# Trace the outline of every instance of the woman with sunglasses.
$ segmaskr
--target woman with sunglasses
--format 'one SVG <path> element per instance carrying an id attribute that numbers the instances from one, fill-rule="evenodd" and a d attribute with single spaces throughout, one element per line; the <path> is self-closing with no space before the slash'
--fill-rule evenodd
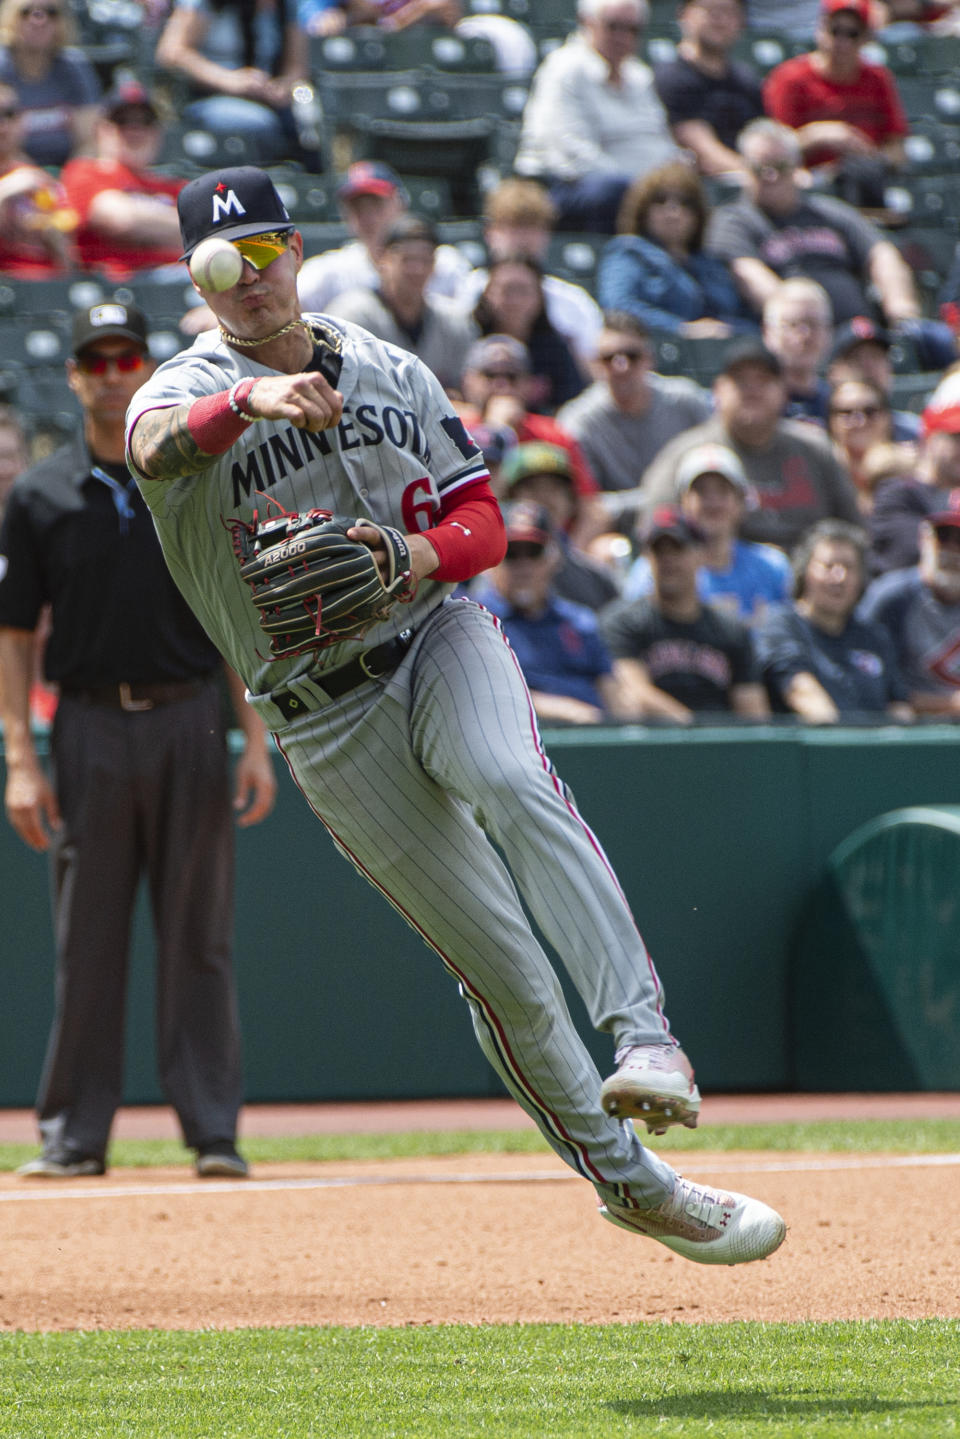
<path id="1" fill-rule="evenodd" d="M 701 248 L 709 210 L 702 184 L 692 168 L 680 162 L 661 167 L 633 183 L 625 193 L 618 217 L 618 235 L 605 246 L 598 269 L 597 292 L 602 309 L 631 313 L 650 329 L 690 337 L 724 338 L 737 331 L 754 330 L 725 263 Z"/>
<path id="2" fill-rule="evenodd" d="M 23 148 L 32 161 L 41 166 L 61 167 L 72 154 L 90 150 L 101 88 L 94 69 L 81 50 L 73 47 L 74 29 L 63 0 L 0 0 L 0 81 L 14 87 L 23 113 Z"/>
<path id="3" fill-rule="evenodd" d="M 868 515 L 873 506 L 873 485 L 868 457 L 876 446 L 889 444 L 892 440 L 892 416 L 889 399 L 877 385 L 866 379 L 843 380 L 833 388 L 828 401 L 827 429 L 839 458 L 846 467 L 855 487 L 861 512 Z"/>

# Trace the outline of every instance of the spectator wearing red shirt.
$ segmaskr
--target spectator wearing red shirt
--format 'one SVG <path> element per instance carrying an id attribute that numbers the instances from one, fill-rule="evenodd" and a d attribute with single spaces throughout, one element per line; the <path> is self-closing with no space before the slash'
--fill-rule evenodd
<path id="1" fill-rule="evenodd" d="M 805 163 L 833 182 L 836 194 L 861 207 L 882 208 L 885 184 L 891 167 L 901 168 L 905 159 L 903 140 L 909 129 L 892 74 L 884 67 L 863 61 L 860 51 L 870 28 L 870 0 L 823 0 L 814 51 L 783 62 L 769 74 L 764 86 L 764 102 L 767 114 L 795 131 Z"/>
<path id="2" fill-rule="evenodd" d="M 60 176 L 69 201 L 80 217 L 76 240 L 82 267 L 105 272 L 112 281 L 127 281 L 137 273 L 176 263 L 182 250 L 175 199 L 186 181 L 150 172 L 163 143 L 163 128 L 152 98 L 138 82 L 127 82 L 116 87 L 105 100 L 95 133 L 96 155 L 76 158 L 66 164 Z"/>

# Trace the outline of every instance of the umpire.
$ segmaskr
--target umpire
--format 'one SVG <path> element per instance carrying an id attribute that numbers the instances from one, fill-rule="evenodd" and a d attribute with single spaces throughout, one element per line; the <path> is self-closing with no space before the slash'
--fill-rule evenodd
<path id="1" fill-rule="evenodd" d="M 219 655 L 170 580 L 147 508 L 124 464 L 124 414 L 133 395 L 151 372 L 146 317 L 132 306 L 108 302 L 75 314 L 68 382 L 83 410 L 82 434 L 17 479 L 0 530 L 0 703 L 6 746 L 6 812 L 24 842 L 51 855 L 57 968 L 55 1013 L 37 1103 L 43 1152 L 18 1172 L 34 1177 L 69 1177 L 104 1174 L 109 1135 L 122 1095 L 124 1013 L 132 913 L 141 875 L 147 876 L 156 937 L 156 1026 L 160 1082 L 175 1111 L 200 1176 L 244 1176 L 248 1168 L 235 1147 L 241 1095 L 241 1050 L 232 959 L 233 825 Z M 237 676 L 226 676 L 246 743 L 236 768 L 234 804 L 240 825 L 262 820 L 274 804 L 275 780 L 264 727 L 244 700 Z M 39 763 L 30 727 L 30 693 L 39 624 L 47 606 L 51 615 L 43 671 L 61 692 L 51 737 L 51 777 Z"/>

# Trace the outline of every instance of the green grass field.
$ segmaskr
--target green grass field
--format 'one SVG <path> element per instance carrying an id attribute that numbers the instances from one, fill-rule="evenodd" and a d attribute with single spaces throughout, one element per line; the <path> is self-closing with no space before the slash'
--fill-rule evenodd
<path id="1" fill-rule="evenodd" d="M 711 1439 L 811 1439 L 815 1436 L 920 1436 L 925 1439 L 960 1433 L 960 1322 L 934 1319 L 869 1323 L 579 1326 L 542 1325 L 214 1331 L 166 1333 L 154 1331 L 0 1335 L 0 1439 L 328 1439 L 473 1439 L 620 1439 L 624 1436 L 707 1436 Z M 960 1121 L 864 1122 L 721 1128 L 670 1134 L 656 1143 L 664 1149 L 762 1149 L 858 1152 L 960 1152 Z M 248 1139 L 243 1146 L 253 1161 L 354 1159 L 497 1151 L 542 1152 L 544 1142 L 532 1131 Z M 178 1144 L 127 1142 L 114 1145 L 112 1164 L 184 1164 L 189 1158 Z M 28 1146 L 0 1146 L 0 1167 L 10 1168 L 36 1150 Z"/>

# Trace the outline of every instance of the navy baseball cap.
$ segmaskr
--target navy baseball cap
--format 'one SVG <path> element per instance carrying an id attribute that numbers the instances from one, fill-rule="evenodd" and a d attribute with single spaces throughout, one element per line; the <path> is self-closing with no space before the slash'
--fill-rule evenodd
<path id="1" fill-rule="evenodd" d="M 212 236 L 234 240 L 270 231 L 292 231 L 295 227 L 269 175 L 257 167 L 241 166 L 211 171 L 190 182 L 180 191 L 177 202 L 183 248 L 182 260 L 187 260 L 200 242 Z"/>
<path id="2" fill-rule="evenodd" d="M 701 528 L 684 515 L 677 507 L 665 506 L 656 509 L 650 517 L 643 536 L 645 544 L 649 547 L 662 538 L 670 538 L 684 546 L 693 546 L 705 543 L 705 536 Z"/>
<path id="3" fill-rule="evenodd" d="M 830 362 L 846 355 L 860 344 L 869 343 L 876 344 L 889 351 L 893 344 L 893 338 L 890 332 L 875 323 L 871 318 L 864 316 L 855 316 L 850 320 L 838 326 L 834 333 L 830 354 Z"/>

